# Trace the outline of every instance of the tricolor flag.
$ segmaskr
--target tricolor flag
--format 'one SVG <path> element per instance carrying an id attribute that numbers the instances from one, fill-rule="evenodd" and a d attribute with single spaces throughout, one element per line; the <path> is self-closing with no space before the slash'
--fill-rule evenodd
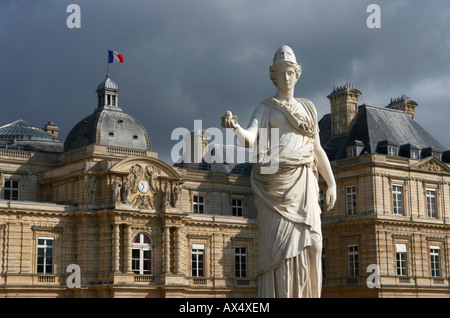
<path id="1" fill-rule="evenodd" d="M 116 62 L 123 63 L 124 59 L 124 55 L 122 54 L 120 54 L 114 51 L 108 50 L 108 63 L 113 63 L 115 59 Z"/>

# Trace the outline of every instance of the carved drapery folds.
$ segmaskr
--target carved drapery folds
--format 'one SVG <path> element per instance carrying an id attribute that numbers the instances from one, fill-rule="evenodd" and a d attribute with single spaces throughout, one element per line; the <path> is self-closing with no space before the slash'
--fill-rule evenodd
<path id="1" fill-rule="evenodd" d="M 162 169 L 154 165 L 140 164 L 136 163 L 128 167 L 128 174 L 124 171 L 118 171 L 120 175 L 115 174 L 111 176 L 112 199 L 114 203 L 118 203 L 129 204 L 134 208 L 165 211 L 168 209 L 181 207 L 182 181 L 178 175 L 171 175 Z"/>

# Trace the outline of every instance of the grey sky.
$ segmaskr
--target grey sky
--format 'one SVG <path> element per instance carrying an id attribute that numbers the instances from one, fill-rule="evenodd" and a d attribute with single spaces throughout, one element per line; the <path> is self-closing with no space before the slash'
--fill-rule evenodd
<path id="1" fill-rule="evenodd" d="M 448 24 L 450 20 L 450 7 L 447 0 L 398 0 L 392 1 L 370 0 L 280 0 L 276 1 L 254 0 L 173 0 L 141 1 L 61 0 L 19 1 L 1 0 L 0 5 L 0 101 L 2 112 L 0 126 L 21 118 L 39 127 L 52 120 L 61 128 L 61 137 L 65 138 L 72 127 L 96 108 L 96 86 L 105 78 L 108 47 L 125 55 L 125 63 L 110 65 L 110 76 L 120 87 L 119 107 L 142 123 L 149 133 L 154 151 L 159 151 L 161 160 L 169 161 L 171 148 L 177 142 L 170 139 L 172 130 L 179 126 L 193 129 L 194 119 L 203 119 L 203 128 L 219 127 L 220 116 L 228 109 L 238 116 L 241 125 L 246 126 L 253 110 L 259 102 L 275 93 L 275 88 L 269 78 L 268 68 L 277 49 L 284 43 L 292 47 L 304 69 L 294 95 L 311 99 L 316 105 L 320 118 L 331 110 L 327 96 L 335 86 L 350 82 L 363 93 L 359 102 L 385 107 L 394 98 L 405 94 L 418 103 L 415 120 L 446 147 L 450 148 L 448 122 L 450 118 L 450 35 Z M 67 7 L 71 2 L 81 6 L 81 29 L 70 29 L 66 27 Z M 376 2 L 381 8 L 381 29 L 370 29 L 366 26 L 367 6 Z"/>

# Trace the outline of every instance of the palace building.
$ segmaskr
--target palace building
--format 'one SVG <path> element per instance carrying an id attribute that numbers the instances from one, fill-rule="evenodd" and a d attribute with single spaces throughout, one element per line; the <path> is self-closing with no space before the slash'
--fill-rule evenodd
<path id="1" fill-rule="evenodd" d="M 180 162 L 172 166 L 158 159 L 158 153 L 152 147 L 150 135 L 138 121 L 119 107 L 119 86 L 107 76 L 97 87 L 97 108 L 74 126 L 64 141 L 58 138 L 59 128 L 51 121 L 41 129 L 19 119 L 0 128 L 0 297 L 256 297 L 258 266 L 258 231 L 254 198 L 250 185 L 251 162 L 195 163 Z M 348 84 L 334 89 L 330 95 L 331 113 L 319 120 L 321 142 L 330 159 L 338 187 L 336 208 L 322 213 L 323 244 L 323 297 L 450 297 L 449 277 L 450 265 L 450 153 L 416 122 L 415 109 L 419 105 L 405 96 L 393 100 L 385 108 L 358 104 L 359 91 Z M 200 157 L 210 156 L 215 150 L 236 156 L 239 151 L 248 159 L 248 152 L 239 148 L 208 144 L 208 136 L 203 132 L 193 132 L 187 138 L 199 144 Z M 378 267 L 379 285 L 370 289 L 366 281 L 370 273 L 365 269 L 374 264 Z M 73 264 L 79 267 L 80 286 L 72 286 Z M 320 189 L 325 192 L 325 183 L 320 181 Z"/>
<path id="2" fill-rule="evenodd" d="M 321 143 L 331 162 L 337 185 L 337 202 L 333 210 L 322 212 L 324 297 L 450 297 L 449 277 L 450 263 L 450 153 L 415 121 L 415 108 L 419 105 L 405 96 L 393 99 L 387 107 L 378 107 L 357 103 L 361 92 L 349 84 L 334 88 L 329 97 L 332 112 L 319 121 Z M 377 271 L 379 287 L 368 288 L 367 279 L 371 283 L 375 282 L 370 275 Z"/>

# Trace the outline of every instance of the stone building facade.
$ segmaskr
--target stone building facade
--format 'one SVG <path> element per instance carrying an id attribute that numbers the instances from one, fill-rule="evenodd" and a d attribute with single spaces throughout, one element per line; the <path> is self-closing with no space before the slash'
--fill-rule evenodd
<path id="1" fill-rule="evenodd" d="M 52 122 L 39 129 L 21 120 L 0 127 L 0 297 L 255 297 L 257 289 L 258 251 L 256 212 L 249 180 L 252 163 L 181 163 L 171 166 L 158 159 L 158 153 L 152 149 L 150 136 L 139 122 L 119 108 L 117 84 L 108 77 L 97 87 L 97 109 L 74 126 L 64 142 L 58 138 L 59 128 Z M 450 190 L 449 153 L 414 121 L 415 102 L 403 97 L 392 101 L 386 108 L 358 104 L 359 91 L 348 85 L 334 89 L 329 97 L 332 111 L 320 120 L 321 141 L 330 158 L 338 187 L 338 197 L 334 210 L 322 212 L 324 249 L 323 254 L 323 297 L 394 297 L 449 296 Z M 371 263 L 379 266 L 380 287 L 368 288 L 366 270 Z M 230 151 L 219 146 L 208 148 L 205 136 L 194 133 L 192 138 L 201 140 L 201 156 L 211 151 Z M 71 285 L 74 264 L 79 267 L 80 287 Z M 404 134 L 413 131 L 414 136 Z"/>
<path id="2" fill-rule="evenodd" d="M 324 116 L 319 123 L 321 131 L 321 143 L 330 158 L 337 184 L 337 202 L 333 210 L 322 212 L 322 222 L 324 250 L 323 260 L 324 270 L 323 297 L 450 297 L 449 277 L 450 263 L 449 247 L 450 239 L 450 153 L 431 136 L 414 120 L 417 103 L 404 96 L 394 99 L 385 108 L 359 104 L 358 111 L 354 112 L 354 101 L 361 93 L 349 84 L 333 89 L 329 97 L 332 109 L 339 109 L 341 118 L 348 118 L 340 122 L 339 135 L 334 127 L 333 113 Z M 323 182 L 320 187 L 325 191 Z"/>
<path id="3" fill-rule="evenodd" d="M 97 87 L 98 105 L 92 114 L 81 120 L 71 131 L 64 142 L 57 139 L 57 128 L 52 122 L 45 126 L 54 130 L 46 132 L 20 120 L 0 128 L 0 184 L 2 196 L 0 203 L 0 297 L 252 297 L 256 296 L 257 242 L 256 213 L 249 184 L 248 173 L 223 172 L 212 169 L 190 169 L 170 166 L 158 159 L 158 154 L 151 149 L 150 137 L 138 121 L 123 112 L 118 106 L 118 85 L 108 77 Z M 72 263 L 80 267 L 80 288 L 72 288 L 68 281 L 72 273 Z"/>

